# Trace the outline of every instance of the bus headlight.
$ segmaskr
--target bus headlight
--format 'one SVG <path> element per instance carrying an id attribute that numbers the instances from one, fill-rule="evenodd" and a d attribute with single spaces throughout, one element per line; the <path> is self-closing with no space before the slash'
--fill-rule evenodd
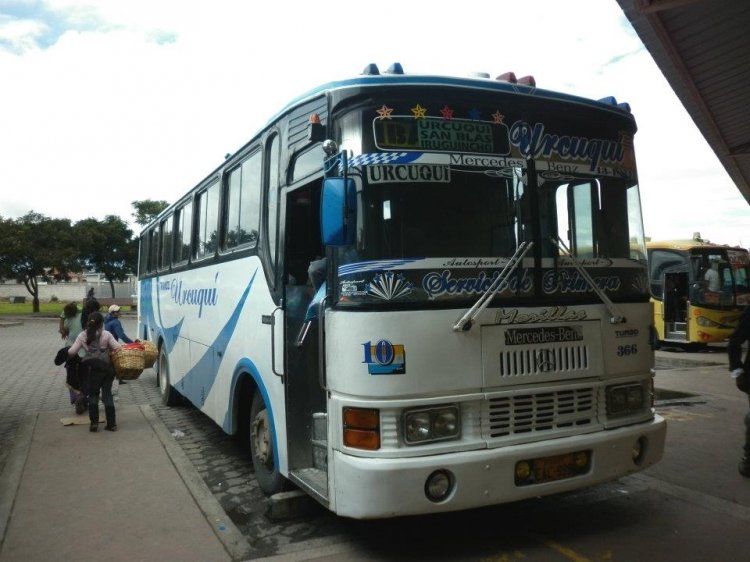
<path id="1" fill-rule="evenodd" d="M 696 322 L 699 326 L 709 328 L 721 328 L 722 326 L 721 324 L 703 316 L 696 317 Z"/>
<path id="2" fill-rule="evenodd" d="M 644 391 L 641 383 L 624 385 L 610 386 L 606 388 L 607 416 L 622 416 L 636 413 L 644 409 Z"/>
<path id="3" fill-rule="evenodd" d="M 459 409 L 457 405 L 432 408 L 424 408 L 405 412 L 403 418 L 403 431 L 404 441 L 408 444 L 419 444 L 428 442 L 458 438 L 460 433 L 460 420 Z"/>

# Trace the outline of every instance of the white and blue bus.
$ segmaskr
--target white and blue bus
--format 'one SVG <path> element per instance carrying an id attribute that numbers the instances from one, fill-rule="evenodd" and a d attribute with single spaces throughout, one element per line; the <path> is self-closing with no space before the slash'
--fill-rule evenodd
<path id="1" fill-rule="evenodd" d="M 290 103 L 255 136 L 153 221 L 141 234 L 139 266 L 139 336 L 158 344 L 157 380 L 165 405 L 187 399 L 229 433 L 247 440 L 259 486 L 270 495 L 293 483 L 336 514 L 356 518 L 375 518 L 466 509 L 561 492 L 608 481 L 648 467 L 662 458 L 667 425 L 653 409 L 652 317 L 633 140 L 637 128 L 628 106 L 610 98 L 596 101 L 536 88 L 533 78 L 409 76 L 396 63 L 385 72 L 370 64 L 360 76 L 320 86 Z"/>

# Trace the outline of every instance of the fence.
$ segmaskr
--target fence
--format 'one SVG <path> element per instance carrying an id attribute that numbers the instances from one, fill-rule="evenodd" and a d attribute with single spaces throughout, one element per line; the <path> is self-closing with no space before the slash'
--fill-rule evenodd
<path id="1" fill-rule="evenodd" d="M 112 297 L 110 283 L 102 281 L 103 282 L 60 283 L 39 285 L 39 298 L 41 302 L 59 301 L 64 302 L 81 302 L 90 288 L 94 288 L 95 296 L 99 298 L 108 299 Z M 23 284 L 13 283 L 0 283 L 0 300 L 11 300 L 15 297 L 23 297 L 27 303 L 32 297 Z M 131 298 L 136 292 L 135 280 L 131 283 L 114 283 L 115 297 L 118 301 Z"/>

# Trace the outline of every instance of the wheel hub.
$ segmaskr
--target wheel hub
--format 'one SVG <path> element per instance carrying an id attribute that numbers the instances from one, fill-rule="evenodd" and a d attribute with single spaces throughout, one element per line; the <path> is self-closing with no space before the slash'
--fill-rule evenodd
<path id="1" fill-rule="evenodd" d="M 255 455 L 263 464 L 268 465 L 270 460 L 270 445 L 268 425 L 268 417 L 265 409 L 256 415 L 252 423 L 252 436 Z"/>

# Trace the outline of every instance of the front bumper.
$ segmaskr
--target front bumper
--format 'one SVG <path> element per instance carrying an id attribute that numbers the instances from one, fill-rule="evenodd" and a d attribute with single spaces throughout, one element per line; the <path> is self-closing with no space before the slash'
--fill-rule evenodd
<path id="1" fill-rule="evenodd" d="M 657 415 L 651 422 L 615 429 L 528 444 L 414 458 L 390 459 L 377 459 L 357 457 L 334 451 L 329 467 L 329 477 L 333 480 L 330 508 L 339 515 L 362 519 L 454 511 L 514 501 L 573 490 L 609 481 L 646 468 L 662 459 L 666 432 L 666 421 Z M 563 480 L 519 487 L 514 483 L 515 465 L 520 460 L 566 454 L 582 450 L 592 450 L 591 466 L 588 473 Z M 447 499 L 437 504 L 428 500 L 424 492 L 426 479 L 436 469 L 446 469 L 454 475 L 455 487 Z M 633 446 L 639 438 L 645 439 L 646 446 L 638 465 L 632 459 Z"/>

